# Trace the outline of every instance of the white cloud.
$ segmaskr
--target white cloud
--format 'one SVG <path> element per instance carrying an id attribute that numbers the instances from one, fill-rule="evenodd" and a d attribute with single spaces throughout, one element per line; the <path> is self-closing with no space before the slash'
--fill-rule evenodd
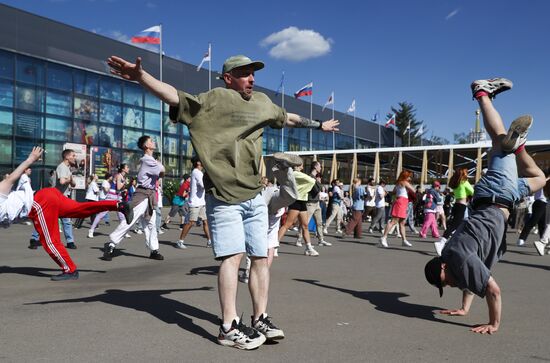
<path id="1" fill-rule="evenodd" d="M 333 40 L 329 38 L 325 38 L 320 34 L 312 30 L 304 29 L 300 29 L 292 26 L 270 35 L 261 41 L 260 45 L 264 47 L 272 47 L 269 51 L 271 57 L 293 61 L 302 61 L 311 58 L 319 57 L 325 55 L 330 52 Z"/>
<path id="2" fill-rule="evenodd" d="M 445 20 L 449 20 L 450 19 L 456 15 L 457 15 L 460 10 L 459 8 L 458 8 L 454 10 L 448 14 L 445 18 Z"/>

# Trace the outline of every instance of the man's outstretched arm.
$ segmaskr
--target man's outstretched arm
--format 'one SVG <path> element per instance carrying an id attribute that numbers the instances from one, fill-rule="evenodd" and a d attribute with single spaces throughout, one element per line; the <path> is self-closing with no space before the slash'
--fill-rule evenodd
<path id="1" fill-rule="evenodd" d="M 138 82 L 151 93 L 164 102 L 172 106 L 177 106 L 179 103 L 178 91 L 172 86 L 158 80 L 144 70 L 141 65 L 141 58 L 138 57 L 135 64 L 129 62 L 122 58 L 116 56 L 112 56 L 107 59 L 107 63 L 111 69 L 111 73 L 116 75 L 124 79 Z"/>
<path id="2" fill-rule="evenodd" d="M 34 146 L 27 159 L 20 164 L 14 171 L 7 176 L 4 180 L 0 181 L 0 194 L 8 195 L 12 187 L 15 183 L 21 176 L 27 168 L 28 168 L 36 161 L 40 159 L 44 150 L 40 147 Z"/>
<path id="3" fill-rule="evenodd" d="M 500 288 L 494 279 L 490 276 L 486 290 L 486 300 L 488 305 L 489 315 L 489 323 L 477 326 L 470 330 L 477 333 L 486 334 L 490 334 L 495 333 L 498 329 L 500 324 L 501 316 L 501 293 Z"/>
<path id="4" fill-rule="evenodd" d="M 324 131 L 339 131 L 338 127 L 339 121 L 334 119 L 328 120 L 323 122 L 315 120 L 311 120 L 305 117 L 292 113 L 287 113 L 287 118 L 285 122 L 285 126 L 292 127 L 301 128 L 305 128 L 318 129 Z"/>

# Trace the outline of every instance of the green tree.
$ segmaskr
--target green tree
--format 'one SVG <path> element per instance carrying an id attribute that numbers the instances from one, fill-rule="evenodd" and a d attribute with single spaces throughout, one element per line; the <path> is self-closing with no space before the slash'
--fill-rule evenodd
<path id="1" fill-rule="evenodd" d="M 454 133 L 453 135 L 455 144 L 465 144 L 470 143 L 469 137 L 468 133 L 463 132 L 461 133 Z"/>
<path id="2" fill-rule="evenodd" d="M 413 146 L 421 144 L 421 135 L 417 136 L 417 132 L 423 124 L 423 121 L 418 121 L 416 118 L 416 110 L 413 104 L 405 101 L 398 103 L 398 108 L 391 107 L 391 111 L 387 116 L 388 120 L 394 113 L 396 116 L 396 127 L 398 136 L 402 138 L 402 146 Z M 422 126 L 422 134 L 426 133 L 427 129 Z"/>

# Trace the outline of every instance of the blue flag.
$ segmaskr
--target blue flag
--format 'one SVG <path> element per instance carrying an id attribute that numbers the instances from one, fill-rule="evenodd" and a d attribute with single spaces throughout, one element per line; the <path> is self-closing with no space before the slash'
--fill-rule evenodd
<path id="1" fill-rule="evenodd" d="M 277 90 L 275 94 L 275 97 L 279 97 L 278 96 L 281 92 L 283 88 L 284 78 L 284 72 L 283 70 L 282 75 L 279 87 L 278 86 Z"/>

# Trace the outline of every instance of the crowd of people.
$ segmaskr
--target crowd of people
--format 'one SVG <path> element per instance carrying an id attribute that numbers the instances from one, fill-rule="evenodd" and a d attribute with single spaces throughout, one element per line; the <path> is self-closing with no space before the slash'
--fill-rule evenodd
<path id="1" fill-rule="evenodd" d="M 113 174 L 103 175 L 100 185 L 98 175 L 89 176 L 85 203 L 72 200 L 74 151 L 69 149 L 63 151 L 53 187 L 33 192 L 29 178 L 31 165 L 42 157 L 43 150 L 36 146 L 26 160 L 0 183 L 0 220 L 8 224 L 19 218 L 31 218 L 35 228 L 29 248 L 42 246 L 63 271 L 51 279 L 57 281 L 78 279 L 78 270 L 65 248 L 77 249 L 71 227 L 81 228 L 86 218 L 90 217 L 89 238 L 95 238 L 95 231 L 110 211 L 118 211 L 118 224 L 103 247 L 103 259 L 111 262 L 119 246 L 132 230 L 143 235 L 150 259 L 162 261 L 158 238 L 178 214 L 181 233 L 173 247 L 187 249 L 185 239 L 191 228 L 201 224 L 208 248 L 219 262 L 218 286 L 221 315 L 218 338 L 219 344 L 244 349 L 255 349 L 266 341 L 284 338 L 284 334 L 267 312 L 270 271 L 281 240 L 293 229 L 297 231 L 296 246 L 304 247 L 304 257 L 318 257 L 310 231 L 315 235 L 318 246 L 329 247 L 337 244 L 340 237 L 378 236 L 380 248 L 389 248 L 388 240 L 394 232 L 405 248 L 413 247 L 406 235 L 412 233 L 426 239 L 430 231 L 437 256 L 426 264 L 425 273 L 427 281 L 438 288 L 441 296 L 444 286 L 456 286 L 464 290 L 462 308 L 455 310 L 444 310 L 444 314 L 461 315 L 467 314 L 474 294 L 487 298 L 490 322 L 471 329 L 476 333 L 492 333 L 498 330 L 501 316 L 500 288 L 489 271 L 506 250 L 505 233 L 510 214 L 517 225 L 522 217 L 526 222 L 516 245 L 523 246 L 531 229 L 537 224 L 540 239 L 534 243 L 538 253 L 544 255 L 550 234 L 544 187 L 548 179 L 525 150 L 526 135 L 533 118 L 525 115 L 515 120 L 507 132 L 491 100 L 498 94 L 513 87 L 511 82 L 501 78 L 473 82 L 472 92 L 482 111 L 485 125 L 493 142 L 488 170 L 475 186 L 470 185 L 467 168 L 455 169 L 446 188 L 437 179 L 428 187 L 413 184 L 413 172 L 404 169 L 395 181 L 354 178 L 349 189 L 339 178 L 323 184 L 321 164 L 313 160 L 309 172 L 304 172 L 304 162 L 300 157 L 287 153 L 275 153 L 272 172 L 276 180 L 261 178 L 259 164 L 263 128 L 302 127 L 332 132 L 338 130 L 338 120 L 317 121 L 290 113 L 274 104 L 262 93 L 254 91 L 254 74 L 265 65 L 241 55 L 226 59 L 222 71 L 225 87 L 197 95 L 188 94 L 156 79 L 143 69 L 139 57 L 134 64 L 116 56 L 107 59 L 113 74 L 138 83 L 170 106 L 170 118 L 187 126 L 196 152 L 191 173 L 184 175 L 173 198 L 168 216 L 162 221 L 162 180 L 166 169 L 155 156 L 156 144 L 150 136 L 144 135 L 137 140 L 138 147 L 144 152 L 137 171 L 122 163 Z M 248 284 L 253 308 L 250 327 L 237 314 L 236 297 L 239 280 Z M 515 207 L 522 199 L 529 199 L 532 194 L 535 200 L 529 213 L 520 214 Z M 238 275 L 243 256 L 246 260 L 245 272 Z M 64 232 L 67 245 L 61 242 L 60 231 Z M 363 222 L 368 224 L 368 234 L 363 233 Z"/>

